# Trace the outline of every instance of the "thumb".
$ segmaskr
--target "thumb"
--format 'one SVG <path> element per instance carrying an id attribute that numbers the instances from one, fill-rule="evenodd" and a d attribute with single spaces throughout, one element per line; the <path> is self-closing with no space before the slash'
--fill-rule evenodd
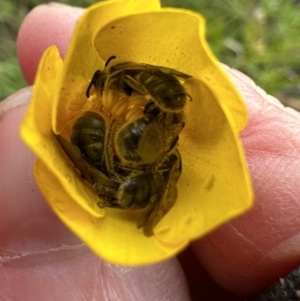
<path id="1" fill-rule="evenodd" d="M 140 267 L 120 267 L 106 263 L 93 254 L 87 247 L 64 226 L 52 212 L 44 200 L 37 187 L 32 173 L 35 157 L 19 138 L 19 125 L 31 96 L 31 87 L 22 90 L 0 103 L 0 138 L 2 142 L 0 150 L 0 196 L 0 265 L 0 298 L 6 300 L 21 300 L 25 301 L 40 300 L 95 300 L 118 300 L 127 301 L 167 300 L 186 301 L 190 300 L 187 285 L 181 268 L 176 258 L 155 265 Z"/>

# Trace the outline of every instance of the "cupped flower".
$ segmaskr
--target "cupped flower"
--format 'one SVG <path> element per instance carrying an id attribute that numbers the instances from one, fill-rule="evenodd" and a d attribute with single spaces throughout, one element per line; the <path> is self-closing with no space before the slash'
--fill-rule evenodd
<path id="1" fill-rule="evenodd" d="M 66 58 L 62 61 L 55 46 L 48 48 L 40 61 L 30 106 L 21 126 L 21 136 L 31 149 L 36 153 L 38 158 L 35 164 L 35 178 L 40 189 L 48 202 L 59 218 L 97 254 L 104 259 L 114 263 L 126 265 L 139 265 L 157 262 L 173 256 L 194 240 L 208 233 L 217 227 L 249 209 L 253 198 L 251 184 L 239 136 L 247 120 L 246 109 L 242 98 L 211 52 L 204 38 L 205 27 L 203 18 L 198 14 L 180 9 L 161 8 L 158 0 L 145 1 L 139 0 L 122 0 L 99 3 L 88 8 L 77 24 Z M 192 76 L 184 84 L 190 99 L 184 109 L 185 126 L 179 136 L 178 148 L 182 159 L 182 173 L 177 183 L 178 195 L 174 205 L 155 227 L 153 235 L 148 237 L 136 226 L 142 211 L 101 208 L 97 193 L 87 185 L 63 151 L 55 136 L 65 134 L 67 128 L 85 111 L 101 109 L 93 97 L 87 98 L 86 91 L 92 76 L 97 69 L 103 69 L 106 61 L 112 55 L 116 55 L 116 63 L 131 62 L 167 67 Z"/>

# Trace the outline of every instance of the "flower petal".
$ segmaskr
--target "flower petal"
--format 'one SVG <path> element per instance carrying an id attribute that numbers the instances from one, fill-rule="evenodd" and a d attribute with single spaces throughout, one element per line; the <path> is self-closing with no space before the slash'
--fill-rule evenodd
<path id="1" fill-rule="evenodd" d="M 192 95 L 193 99 L 187 106 L 185 114 L 188 118 L 186 125 L 181 134 L 178 148 L 182 156 L 183 168 L 182 174 L 178 182 L 178 198 L 173 208 L 161 221 L 155 229 L 155 234 L 158 240 L 167 243 L 176 242 L 187 238 L 192 239 L 202 236 L 224 223 L 251 208 L 253 201 L 253 196 L 251 182 L 242 148 L 237 134 L 231 127 L 231 123 L 227 118 L 219 104 L 218 99 L 221 95 L 211 91 L 203 83 L 194 79 L 189 83 L 188 92 Z"/>
<path id="2" fill-rule="evenodd" d="M 54 46 L 47 48 L 40 62 L 34 87 L 33 94 L 29 108 L 22 122 L 20 130 L 22 138 L 26 143 L 58 178 L 61 184 L 74 201 L 91 214 L 97 216 L 103 216 L 104 210 L 97 207 L 98 198 L 91 190 L 84 185 L 81 178 L 77 175 L 73 166 L 68 162 L 67 158 L 62 151 L 52 131 L 51 124 L 51 114 L 53 102 L 53 94 L 58 88 L 62 66 L 62 61 L 59 55 L 58 49 Z M 49 181 L 46 180 L 39 185 L 47 187 L 49 185 Z M 48 193 L 51 194 L 56 194 L 56 188 Z"/>
<path id="3" fill-rule="evenodd" d="M 117 57 L 117 62 L 131 61 L 135 62 L 167 67 L 189 74 L 202 81 L 208 87 L 219 95 L 218 100 L 223 110 L 229 116 L 235 130 L 240 131 L 246 125 L 247 119 L 247 112 L 243 99 L 237 91 L 234 85 L 212 53 L 205 39 L 205 20 L 198 14 L 184 10 L 176 9 L 164 9 L 154 12 L 142 13 L 124 17 L 114 20 L 104 26 L 95 37 L 94 45 L 100 56 L 104 61 L 113 54 Z"/>
<path id="4" fill-rule="evenodd" d="M 78 112 L 83 108 L 86 103 L 87 99 L 85 94 L 87 86 L 95 71 L 104 67 L 104 63 L 98 55 L 92 43 L 94 37 L 100 28 L 116 18 L 125 16 L 134 13 L 138 13 L 157 10 L 161 8 L 159 0 L 152 0 L 148 1 L 138 0 L 120 0 L 118 1 L 108 1 L 95 4 L 88 9 L 86 11 L 79 20 L 73 34 L 73 38 L 71 42 L 66 56 L 62 73 L 61 85 L 59 89 L 60 92 L 56 95 L 55 102 L 53 109 L 53 129 L 56 134 L 60 134 L 69 121 L 78 116 Z M 107 45 L 103 45 L 105 48 Z"/>
<path id="5" fill-rule="evenodd" d="M 173 245 L 171 247 L 159 245 L 153 237 L 147 237 L 142 234 L 142 230 L 137 231 L 136 226 L 130 219 L 126 219 L 123 210 L 108 209 L 105 216 L 101 218 L 93 216 L 76 204 L 60 182 L 42 161 L 38 159 L 35 166 L 35 177 L 40 188 L 52 208 L 62 221 L 77 235 L 99 256 L 105 260 L 116 264 L 127 265 L 137 265 L 148 264 L 158 262 L 173 256 L 186 246 L 186 244 Z M 47 181 L 47 185 L 43 184 Z"/>

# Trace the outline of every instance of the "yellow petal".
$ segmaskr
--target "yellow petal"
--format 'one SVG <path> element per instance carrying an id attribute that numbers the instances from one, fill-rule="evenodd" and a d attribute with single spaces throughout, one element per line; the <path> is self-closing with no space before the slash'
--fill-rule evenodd
<path id="1" fill-rule="evenodd" d="M 26 143 L 57 177 L 68 194 L 83 208 L 93 215 L 100 216 L 105 212 L 96 205 L 99 200 L 95 194 L 83 184 L 82 180 L 75 171 L 74 167 L 70 164 L 60 148 L 52 131 L 51 124 L 51 114 L 53 102 L 53 95 L 58 87 L 62 66 L 62 62 L 57 48 L 53 46 L 46 50 L 40 62 L 30 105 L 21 125 L 21 136 Z M 46 180 L 40 185 L 48 186 L 49 182 Z M 55 189 L 49 194 L 56 194 Z"/>
<path id="2" fill-rule="evenodd" d="M 231 128 L 231 124 L 219 105 L 218 99 L 220 95 L 211 91 L 202 83 L 196 80 L 191 80 L 188 91 L 194 99 L 186 106 L 186 126 L 180 135 L 179 146 L 178 148 L 182 156 L 183 168 L 182 174 L 178 182 L 178 198 L 174 206 L 158 225 L 155 229 L 155 235 L 159 241 L 173 243 L 187 238 L 192 239 L 202 236 L 224 223 L 251 208 L 253 201 L 252 187 L 243 151 L 237 133 Z"/>
<path id="3" fill-rule="evenodd" d="M 173 256 L 186 246 L 187 241 L 185 244 L 168 247 L 160 244 L 152 237 L 147 237 L 143 235 L 141 230 L 137 231 L 135 224 L 123 214 L 123 210 L 110 209 L 103 218 L 93 216 L 76 204 L 60 182 L 41 160 L 37 160 L 35 167 L 35 176 L 40 189 L 45 196 L 48 202 L 54 211 L 63 222 L 77 235 L 98 255 L 105 260 L 116 264 L 127 265 L 137 265 L 148 264 L 158 262 Z M 47 181 L 47 185 L 43 184 Z"/>
<path id="4" fill-rule="evenodd" d="M 162 9 L 161 11 L 148 13 L 144 13 L 113 20 L 101 29 L 95 38 L 95 46 L 101 58 L 105 60 L 112 55 L 116 55 L 118 62 L 130 61 L 168 67 L 191 75 L 205 83 L 206 86 L 218 93 L 218 100 L 222 108 L 232 121 L 234 129 L 240 131 L 246 125 L 247 119 L 246 107 L 242 98 L 225 72 L 210 50 L 205 39 L 205 20 L 198 14 L 183 10 L 175 9 Z"/>
<path id="5" fill-rule="evenodd" d="M 100 28 L 116 18 L 128 15 L 132 13 L 138 13 L 157 10 L 161 7 L 159 0 L 152 0 L 148 1 L 138 0 L 120 0 L 118 1 L 107 1 L 98 3 L 86 10 L 86 11 L 78 21 L 65 59 L 65 65 L 62 71 L 62 77 L 61 81 L 60 92 L 56 95 L 53 110 L 53 129 L 56 134 L 60 134 L 66 125 L 76 117 L 78 112 L 83 108 L 87 100 L 85 94 L 88 83 L 95 71 L 104 67 L 104 63 L 98 55 L 92 43 L 94 37 Z M 107 44 L 101 44 L 99 47 L 105 48 Z"/>

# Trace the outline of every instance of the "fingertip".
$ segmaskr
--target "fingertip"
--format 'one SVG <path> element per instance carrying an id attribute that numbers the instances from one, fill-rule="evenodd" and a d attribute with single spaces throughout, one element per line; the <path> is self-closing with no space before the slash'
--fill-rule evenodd
<path id="1" fill-rule="evenodd" d="M 299 198 L 300 188 L 299 184 L 300 148 L 300 138 L 299 134 L 300 122 L 300 114 L 287 109 L 272 97 L 268 95 L 251 80 L 240 72 L 226 68 L 237 87 L 244 97 L 249 111 L 249 121 L 241 136 L 253 185 L 255 197 L 255 205 L 252 210 L 230 223 L 225 225 L 203 239 L 192 244 L 192 249 L 200 261 L 215 281 L 228 290 L 243 297 L 256 293 L 287 273 L 299 264 L 299 254 L 300 238 L 299 234 L 300 224 L 298 216 L 300 205 Z"/>
<path id="2" fill-rule="evenodd" d="M 39 250 L 47 247 L 52 248 L 60 247 L 63 243 L 68 244 L 78 244 L 78 240 L 58 219 L 50 209 L 36 185 L 33 173 L 33 167 L 36 157 L 29 149 L 21 139 L 19 132 L 20 124 L 25 112 L 28 108 L 28 103 L 31 97 L 31 87 L 27 87 L 15 93 L 0 103 L 0 140 L 3 141 L 0 150 L 0 180 L 1 184 L 0 211 L 1 215 L 0 222 L 0 258 L 2 258 L 1 264 L 6 261 L 10 261 L 6 256 L 13 258 L 21 257 L 18 254 L 39 252 Z M 0 273 L 0 284 L 2 275 L 4 273 Z M 32 255 L 31 261 L 35 258 Z M 0 285 L 0 292 L 3 287 Z"/>
<path id="3" fill-rule="evenodd" d="M 35 160 L 35 156 L 24 144 L 19 135 L 19 127 L 31 95 L 31 88 L 28 87 L 19 91 L 0 103 L 0 139 L 4 142 L 0 150 L 0 160 L 1 164 L 0 175 L 1 188 L 0 211 L 6 215 L 1 216 L 0 225 L 0 243 L 7 236 L 11 235 L 11 231 L 7 231 L 10 226 L 12 221 L 16 221 L 20 212 L 24 213 L 29 208 L 28 204 L 22 206 L 22 200 L 28 199 L 33 202 L 32 206 L 36 206 L 36 201 L 41 198 L 33 178 L 32 167 Z M 14 224 L 18 227 L 18 222 Z"/>
<path id="4" fill-rule="evenodd" d="M 22 24 L 19 31 L 17 41 L 17 52 L 20 65 L 25 78 L 29 84 L 33 83 L 40 58 L 45 49 L 52 45 L 56 45 L 58 48 L 62 57 L 65 55 L 76 22 L 84 10 L 81 8 L 64 5 L 55 3 L 39 5 L 35 8 L 27 15 Z"/>

